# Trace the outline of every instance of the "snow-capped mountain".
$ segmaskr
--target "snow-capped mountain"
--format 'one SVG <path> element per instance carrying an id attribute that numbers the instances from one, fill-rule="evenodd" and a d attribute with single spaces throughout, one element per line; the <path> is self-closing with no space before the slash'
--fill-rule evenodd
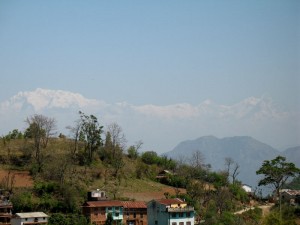
<path id="1" fill-rule="evenodd" d="M 94 114 L 104 126 L 110 123 L 115 122 L 122 126 L 128 137 L 134 141 L 139 140 L 143 140 L 148 148 L 161 152 L 170 151 L 178 140 L 182 140 L 197 136 L 203 136 L 208 134 L 212 134 L 220 137 L 245 135 L 254 137 L 279 148 L 286 146 L 293 146 L 299 145 L 297 134 L 291 132 L 291 128 L 295 129 L 296 124 L 293 122 L 298 119 L 299 115 L 278 110 L 274 105 L 271 99 L 265 98 L 250 97 L 234 104 L 230 105 L 218 104 L 210 100 L 204 101 L 197 105 L 186 103 L 178 103 L 170 105 L 157 105 L 153 104 L 135 105 L 125 102 L 109 103 L 99 99 L 90 99 L 85 97 L 81 94 L 60 90 L 38 89 L 31 91 L 23 91 L 18 93 L 0 104 L 0 135 L 4 134 L 15 128 L 22 130 L 25 126 L 24 121 L 28 116 L 35 114 L 43 114 L 56 119 L 60 130 L 71 124 L 78 118 L 78 110 L 82 111 L 87 114 Z"/>

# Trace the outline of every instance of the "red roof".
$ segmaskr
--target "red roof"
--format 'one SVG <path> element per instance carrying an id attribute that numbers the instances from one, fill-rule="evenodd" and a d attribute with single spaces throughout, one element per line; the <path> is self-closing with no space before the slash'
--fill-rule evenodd
<path id="1" fill-rule="evenodd" d="M 89 201 L 84 204 L 84 206 L 93 207 L 121 207 L 124 205 L 120 202 L 122 201 Z"/>
<path id="2" fill-rule="evenodd" d="M 120 202 L 122 203 L 124 208 L 142 208 L 146 209 L 147 208 L 147 204 L 146 206 L 145 202 L 139 201 L 124 201 Z"/>
<path id="3" fill-rule="evenodd" d="M 161 204 L 166 205 L 177 204 L 181 204 L 185 203 L 185 202 L 178 198 L 174 198 L 176 199 L 165 199 L 155 200 Z"/>

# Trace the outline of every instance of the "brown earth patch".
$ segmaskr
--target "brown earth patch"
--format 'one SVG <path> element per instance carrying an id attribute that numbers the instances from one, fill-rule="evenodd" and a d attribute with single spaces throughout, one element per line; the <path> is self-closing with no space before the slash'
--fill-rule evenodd
<path id="1" fill-rule="evenodd" d="M 176 189 L 172 187 L 163 187 L 160 191 L 150 192 L 129 192 L 123 193 L 123 195 L 129 198 L 134 199 L 137 201 L 141 201 L 148 202 L 152 200 L 153 199 L 160 199 L 165 198 L 165 197 L 164 193 L 168 193 L 171 195 L 175 195 L 176 193 Z M 186 190 L 181 188 L 179 189 L 179 193 L 186 193 Z"/>
<path id="2" fill-rule="evenodd" d="M 33 185 L 33 180 L 29 173 L 29 171 L 25 171 L 7 170 L 0 170 L 0 183 L 3 184 L 7 184 L 10 186 L 11 186 L 11 182 L 13 182 L 13 187 L 32 187 Z"/>

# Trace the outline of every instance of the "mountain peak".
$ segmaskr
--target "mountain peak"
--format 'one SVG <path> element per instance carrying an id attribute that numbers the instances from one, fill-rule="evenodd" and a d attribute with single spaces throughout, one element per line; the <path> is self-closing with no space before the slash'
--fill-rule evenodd
<path id="1" fill-rule="evenodd" d="M 17 94 L 9 99 L 7 103 L 8 105 L 12 105 L 18 108 L 23 108 L 21 107 L 29 106 L 33 107 L 35 111 L 40 111 L 44 109 L 57 108 L 61 108 L 78 107 L 80 108 L 89 105 L 95 105 L 99 104 L 99 101 L 91 99 L 84 98 L 81 94 L 69 92 L 70 91 L 56 90 L 52 90 L 46 89 L 38 88 L 33 91 L 26 91 L 17 93 Z"/>

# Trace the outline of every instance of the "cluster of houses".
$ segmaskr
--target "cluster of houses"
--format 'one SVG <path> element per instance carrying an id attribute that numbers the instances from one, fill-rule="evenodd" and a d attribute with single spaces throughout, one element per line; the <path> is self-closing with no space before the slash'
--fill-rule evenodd
<path id="1" fill-rule="evenodd" d="M 114 225 L 124 224 L 129 225 L 195 225 L 195 215 L 194 208 L 190 206 L 183 200 L 178 198 L 172 199 L 164 199 L 152 200 L 146 204 L 144 201 L 121 201 L 108 199 L 105 192 L 98 189 L 88 193 L 88 199 L 82 206 L 82 213 L 89 218 L 91 224 L 98 225 L 104 225 L 107 219 L 109 214 L 111 214 Z M 17 213 L 12 216 L 12 204 L 5 198 L 0 198 L 0 225 L 4 224 L 9 225 L 40 225 L 47 224 L 49 216 L 42 212 Z M 282 200 L 286 201 L 293 205 L 300 204 L 300 191 L 287 189 L 282 190 Z M 243 187 L 246 191 L 251 192 L 251 189 L 247 189 L 247 187 Z"/>
<path id="2" fill-rule="evenodd" d="M 104 191 L 97 190 L 89 193 L 88 201 L 83 204 L 82 208 L 83 214 L 89 218 L 92 224 L 99 225 L 104 225 L 108 214 L 111 213 L 115 225 L 121 224 L 132 225 L 164 225 L 168 224 L 173 225 L 194 225 L 194 207 L 188 206 L 186 202 L 178 198 L 172 199 L 165 199 L 153 200 L 147 203 L 140 201 L 126 201 L 108 200 Z"/>
<path id="3" fill-rule="evenodd" d="M 17 213 L 14 215 L 12 215 L 12 210 L 13 206 L 11 202 L 5 197 L 2 194 L 0 197 L 0 225 L 40 225 L 47 224 L 48 222 L 48 218 L 49 216 L 42 212 L 35 212 L 21 213 Z"/>
<path id="4" fill-rule="evenodd" d="M 104 225 L 109 214 L 111 214 L 114 225 L 124 224 L 129 225 L 164 225 L 168 224 L 173 225 L 194 225 L 194 208 L 190 206 L 184 201 L 178 198 L 172 199 L 165 199 L 153 200 L 147 203 L 140 201 L 121 201 L 108 199 L 104 191 L 101 191 L 97 189 L 88 193 L 88 199 L 82 206 L 82 213 L 89 218 L 91 224 L 98 225 Z M 43 212 L 39 212 L 17 213 L 12 216 L 12 204 L 8 201 L 0 202 L 0 225 L 4 224 L 9 225 L 43 225 L 48 223 L 49 216 Z"/>

